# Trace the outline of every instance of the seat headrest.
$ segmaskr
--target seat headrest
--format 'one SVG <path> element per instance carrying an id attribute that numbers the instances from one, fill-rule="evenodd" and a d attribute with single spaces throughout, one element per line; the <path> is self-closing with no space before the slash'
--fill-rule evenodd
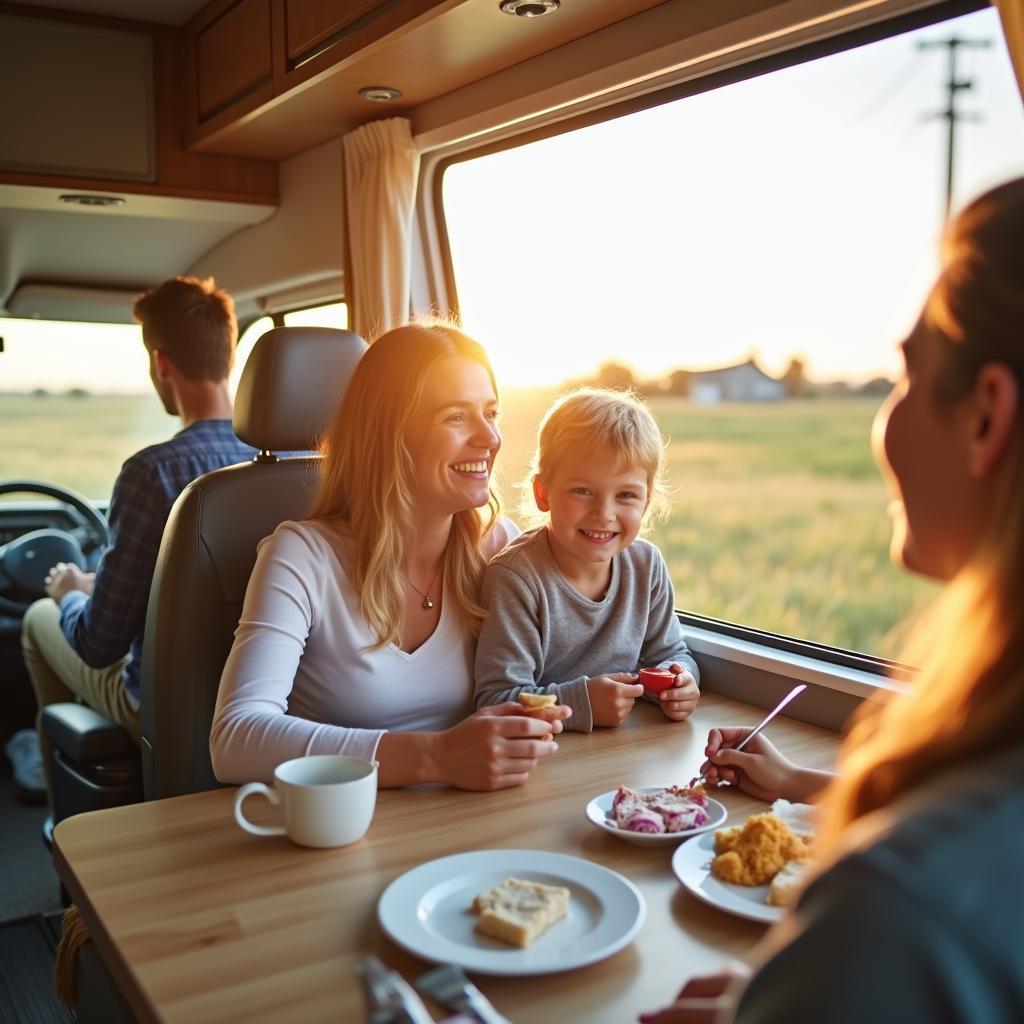
<path id="1" fill-rule="evenodd" d="M 367 346 L 360 337 L 350 331 L 327 328 L 294 326 L 274 328 L 258 339 L 244 367 L 235 399 L 233 417 L 234 432 L 243 441 L 260 450 L 275 451 L 305 451 L 315 448 L 319 439 L 332 420 L 357 364 Z"/>

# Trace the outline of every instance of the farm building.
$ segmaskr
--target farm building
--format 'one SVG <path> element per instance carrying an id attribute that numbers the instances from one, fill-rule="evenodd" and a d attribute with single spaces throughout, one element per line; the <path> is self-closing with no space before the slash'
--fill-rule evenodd
<path id="1" fill-rule="evenodd" d="M 723 401 L 776 401 L 786 397 L 783 383 L 767 375 L 751 358 L 741 364 L 704 371 L 692 371 L 689 377 L 689 392 L 691 400 L 699 404 L 716 404 Z"/>

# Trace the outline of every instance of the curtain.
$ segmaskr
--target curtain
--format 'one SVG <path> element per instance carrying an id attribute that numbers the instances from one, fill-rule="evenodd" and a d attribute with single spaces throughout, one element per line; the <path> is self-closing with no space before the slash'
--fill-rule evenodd
<path id="1" fill-rule="evenodd" d="M 414 206 L 419 168 L 419 153 L 413 141 L 410 122 L 403 118 L 393 118 L 364 125 L 343 137 L 344 181 L 346 204 L 346 300 L 349 305 L 351 329 L 369 341 L 409 319 L 411 246 Z"/>
<path id="2" fill-rule="evenodd" d="M 1007 45 L 1022 95 L 1024 98 L 1024 0 L 995 0 L 1001 18 Z"/>

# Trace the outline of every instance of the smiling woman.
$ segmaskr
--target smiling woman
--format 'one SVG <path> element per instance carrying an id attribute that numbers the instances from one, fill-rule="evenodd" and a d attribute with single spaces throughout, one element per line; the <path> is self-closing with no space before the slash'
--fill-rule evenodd
<path id="1" fill-rule="evenodd" d="M 268 780 L 280 761 L 312 753 L 345 753 L 380 762 L 379 784 L 388 787 L 440 780 L 466 789 L 494 789 L 523 783 L 539 759 L 558 748 L 551 738 L 570 709 L 552 708 L 539 717 L 526 718 L 518 705 L 507 704 L 471 715 L 473 639 L 482 615 L 478 591 L 485 561 L 516 532 L 501 518 L 489 484 L 500 439 L 495 426 L 497 394 L 484 348 L 457 329 L 444 324 L 418 324 L 396 329 L 377 340 L 361 358 L 327 437 L 320 492 L 308 521 L 284 524 L 261 545 L 233 646 L 224 671 L 211 736 L 214 769 L 222 781 Z"/>

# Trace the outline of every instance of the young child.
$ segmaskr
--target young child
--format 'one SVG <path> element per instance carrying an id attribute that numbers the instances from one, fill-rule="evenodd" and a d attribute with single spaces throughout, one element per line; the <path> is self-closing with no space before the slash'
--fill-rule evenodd
<path id="1" fill-rule="evenodd" d="M 674 594 L 665 563 L 657 548 L 637 535 L 648 520 L 668 506 L 661 482 L 664 441 L 647 405 L 629 394 L 586 387 L 559 398 L 542 421 L 530 474 L 536 506 L 549 522 L 516 538 L 489 563 L 483 579 L 483 602 L 488 611 L 478 641 L 475 671 L 477 708 L 516 699 L 521 691 L 554 694 L 574 711 L 565 728 L 583 731 L 620 725 L 644 690 L 637 680 L 639 667 L 669 667 L 676 677 L 672 687 L 649 699 L 658 702 L 666 717 L 676 721 L 686 720 L 697 705 L 699 670 L 685 643 L 674 609 Z"/>

